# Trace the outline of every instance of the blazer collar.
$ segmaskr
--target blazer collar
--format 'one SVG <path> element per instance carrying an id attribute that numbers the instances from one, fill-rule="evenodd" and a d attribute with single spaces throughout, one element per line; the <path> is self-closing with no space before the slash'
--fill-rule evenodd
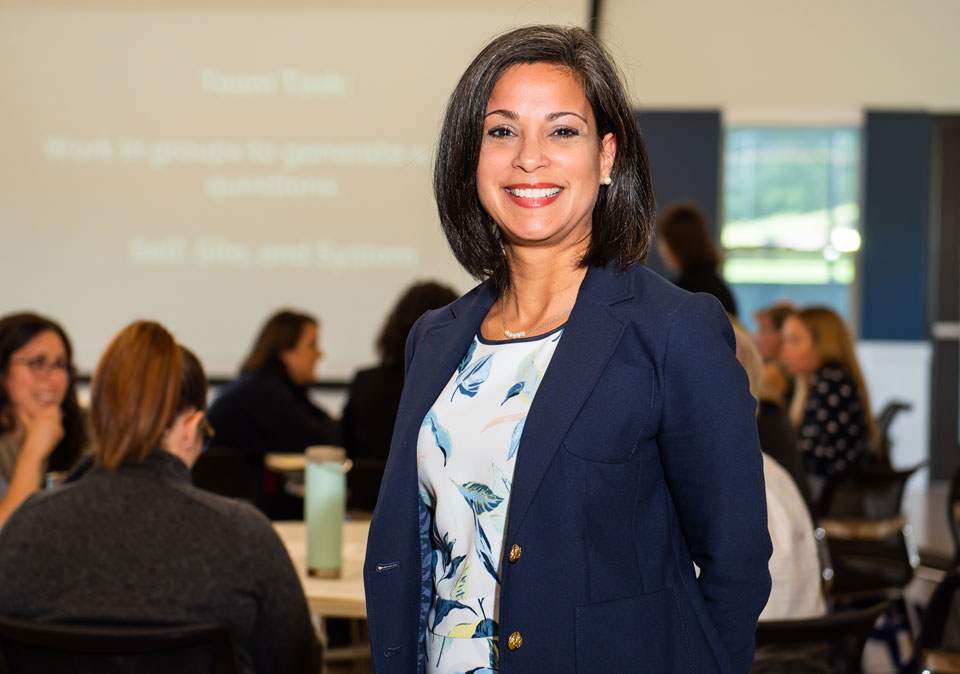
<path id="1" fill-rule="evenodd" d="M 409 364 L 409 372 L 415 374 L 406 378 L 405 389 L 396 418 L 404 420 L 404 426 L 395 429 L 395 436 L 401 444 L 401 452 L 397 453 L 409 457 L 409 451 L 415 453 L 416 447 L 407 450 L 406 445 L 417 442 L 418 430 L 424 418 L 455 370 L 497 296 L 492 283 L 486 282 L 474 288 L 471 292 L 440 311 L 441 315 L 429 323 L 416 345 L 412 360 Z M 411 466 L 415 480 L 416 462 L 404 460 L 403 466 Z"/>

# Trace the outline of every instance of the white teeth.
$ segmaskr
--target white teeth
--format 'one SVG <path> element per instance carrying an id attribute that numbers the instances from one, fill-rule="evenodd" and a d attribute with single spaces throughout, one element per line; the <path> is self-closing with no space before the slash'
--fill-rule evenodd
<path id="1" fill-rule="evenodd" d="M 561 188 L 557 187 L 550 187 L 552 188 L 522 189 L 517 189 L 509 188 L 508 190 L 511 195 L 520 198 L 546 198 L 551 197 L 560 192 Z"/>

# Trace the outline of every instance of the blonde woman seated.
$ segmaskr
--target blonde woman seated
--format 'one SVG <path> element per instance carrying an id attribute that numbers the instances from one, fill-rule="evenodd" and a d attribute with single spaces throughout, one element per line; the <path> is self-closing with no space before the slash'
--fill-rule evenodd
<path id="1" fill-rule="evenodd" d="M 867 459 L 869 449 L 876 435 L 865 381 L 857 359 L 852 339 L 842 319 L 830 308 L 813 306 L 787 318 L 784 324 L 781 358 L 791 373 L 806 380 L 808 387 L 798 427 L 798 442 L 807 471 L 816 482 L 821 482 L 827 476 L 861 464 Z"/>
<path id="2" fill-rule="evenodd" d="M 317 671 L 314 634 L 300 582 L 283 546 L 267 520 L 250 505 L 193 488 L 189 469 L 200 454 L 205 433 L 206 381 L 200 363 L 157 323 L 137 322 L 119 332 L 102 356 L 92 383 L 91 420 L 96 446 L 95 465 L 77 480 L 28 498 L 0 532 L 0 614 L 27 620 L 121 624 L 225 624 L 235 636 L 241 670 L 250 673 Z"/>

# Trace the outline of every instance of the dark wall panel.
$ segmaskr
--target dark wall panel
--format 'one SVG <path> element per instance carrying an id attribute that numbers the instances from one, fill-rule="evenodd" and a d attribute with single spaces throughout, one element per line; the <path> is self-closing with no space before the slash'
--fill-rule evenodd
<path id="1" fill-rule="evenodd" d="M 674 202 L 681 201 L 692 202 L 705 213 L 715 238 L 719 243 L 720 174 L 722 143 L 720 111 L 690 111 L 644 110 L 636 114 L 650 160 L 658 211 L 662 211 Z M 665 273 L 655 250 L 650 255 L 650 266 L 660 273 Z"/>
<path id="2" fill-rule="evenodd" d="M 861 338 L 879 340 L 926 340 L 928 335 L 927 298 L 928 235 L 930 191 L 930 116 L 924 113 L 904 112 L 868 112 L 864 133 L 864 183 L 860 277 L 861 301 Z"/>

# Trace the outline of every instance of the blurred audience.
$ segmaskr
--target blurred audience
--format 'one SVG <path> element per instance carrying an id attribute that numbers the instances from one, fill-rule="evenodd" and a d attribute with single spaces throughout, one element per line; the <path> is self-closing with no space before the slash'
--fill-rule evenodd
<path id="1" fill-rule="evenodd" d="M 372 511 L 376 503 L 390 445 L 391 437 L 404 382 L 404 355 L 407 336 L 417 319 L 426 311 L 444 306 L 458 298 L 457 293 L 449 287 L 433 282 L 422 282 L 408 288 L 395 305 L 382 328 L 376 341 L 381 363 L 376 367 L 359 371 L 351 384 L 340 427 L 340 442 L 355 465 L 348 475 L 348 508 Z"/>
<path id="2" fill-rule="evenodd" d="M 319 671 L 314 633 L 300 582 L 284 547 L 268 521 L 250 505 L 198 490 L 190 485 L 190 467 L 200 454 L 207 424 L 204 418 L 206 380 L 198 360 L 157 323 L 136 322 L 122 330 L 105 350 L 93 377 L 91 396 L 91 422 L 96 448 L 92 469 L 59 488 L 29 497 L 0 532 L 0 612 L 13 617 L 58 622 L 82 622 L 137 625 L 219 623 L 227 625 L 235 637 L 242 671 L 259 673 Z"/>
<path id="3" fill-rule="evenodd" d="M 798 447 L 795 428 L 791 425 L 786 411 L 776 396 L 771 394 L 766 388 L 766 381 L 763 375 L 765 367 L 760 353 L 749 333 L 735 318 L 731 318 L 736 338 L 736 354 L 748 376 L 751 392 L 757 400 L 757 426 L 761 449 L 768 456 L 776 461 L 791 477 L 812 517 L 814 512 L 808 477 Z"/>
<path id="4" fill-rule="evenodd" d="M 327 413 L 313 404 L 308 395 L 308 386 L 313 382 L 316 364 L 322 354 L 318 346 L 319 324 L 315 318 L 307 314 L 284 310 L 272 315 L 263 326 L 250 353 L 242 365 L 239 378 L 223 388 L 210 408 L 208 416 L 217 433 L 212 445 L 243 454 L 262 491 L 257 503 L 272 517 L 282 519 L 299 516 L 289 511 L 292 506 L 282 491 L 282 483 L 264 470 L 264 456 L 269 452 L 288 453 L 302 453 L 308 446 L 334 444 L 337 439 L 337 424 Z"/>
<path id="5" fill-rule="evenodd" d="M 691 292 L 704 292 L 715 295 L 729 315 L 737 315 L 736 305 L 732 294 L 718 272 L 722 261 L 720 253 L 712 240 L 705 217 L 701 211 L 691 204 L 676 204 L 660 215 L 657 231 L 658 251 L 668 269 L 676 275 L 674 284 Z"/>
<path id="6" fill-rule="evenodd" d="M 763 380 L 764 391 L 787 408 L 796 392 L 796 379 L 786 369 L 781 361 L 780 352 L 782 344 L 782 328 L 786 318 L 795 313 L 798 308 L 791 302 L 783 301 L 757 311 L 754 315 L 756 326 L 755 343 L 764 363 Z"/>
<path id="7" fill-rule="evenodd" d="M 831 309 L 824 307 L 812 307 L 789 316 L 784 323 L 781 357 L 789 372 L 806 380 L 807 389 L 798 428 L 798 441 L 807 471 L 817 484 L 829 475 L 862 464 L 876 435 L 866 385 L 855 353 L 853 341 L 842 319 Z"/>
<path id="8" fill-rule="evenodd" d="M 87 442 L 87 433 L 74 388 L 71 344 L 64 330 L 54 321 L 30 312 L 4 316 L 0 321 L 0 495 L 0 527 L 13 510 L 42 484 L 47 471 L 67 471 L 77 462 Z"/>
<path id="9" fill-rule="evenodd" d="M 769 565 L 772 583 L 770 597 L 760 616 L 761 621 L 811 618 L 825 615 L 826 607 L 821 590 L 821 568 L 810 510 L 798 485 L 805 484 L 805 476 L 792 475 L 784 463 L 802 473 L 795 443 L 779 446 L 780 456 L 775 459 L 768 452 L 766 442 L 771 441 L 760 432 L 760 442 L 763 453 L 763 465 L 767 510 L 767 521 L 773 549 Z M 762 358 L 749 333 L 734 320 L 733 322 L 737 345 L 737 356 L 747 374 L 752 394 L 762 401 Z M 787 430 L 791 430 L 782 409 L 776 407 Z M 758 407 L 758 429 L 762 427 L 760 420 L 762 409 Z"/>

